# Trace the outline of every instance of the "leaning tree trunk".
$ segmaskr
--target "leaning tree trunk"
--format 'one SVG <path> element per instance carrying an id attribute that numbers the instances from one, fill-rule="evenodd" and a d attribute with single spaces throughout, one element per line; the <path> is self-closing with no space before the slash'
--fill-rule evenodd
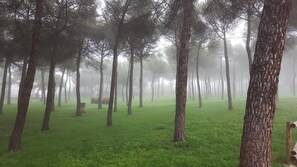
<path id="1" fill-rule="evenodd" d="M 62 74 L 60 82 L 59 90 L 58 101 L 58 105 L 60 108 L 61 104 L 62 94 L 63 83 L 64 75 L 66 70 L 64 67 Z"/>
<path id="2" fill-rule="evenodd" d="M 134 51 L 132 47 L 131 49 L 130 65 L 130 70 L 128 71 L 130 71 L 129 75 L 130 73 L 129 78 L 129 91 L 128 106 L 128 115 L 132 115 L 132 103 L 133 87 L 133 76 L 134 60 Z"/>
<path id="3" fill-rule="evenodd" d="M 30 98 L 31 92 L 33 85 L 36 69 L 38 59 L 38 55 L 36 51 L 37 48 L 39 44 L 40 37 L 40 33 L 42 22 L 42 20 L 43 0 L 36 0 L 35 17 L 32 29 L 32 38 L 31 49 L 29 57 L 29 65 L 28 69 L 27 74 L 24 79 L 24 84 L 21 95 L 20 100 L 20 106 L 18 109 L 18 111 L 15 123 L 12 134 L 10 138 L 9 147 L 9 151 L 14 151 L 12 152 L 18 151 L 21 147 L 21 139 L 24 126 Z"/>
<path id="4" fill-rule="evenodd" d="M 277 87 L 278 84 L 282 58 L 285 45 L 285 40 L 289 11 L 291 4 L 291 0 L 285 0 L 281 1 L 277 0 L 265 0 L 259 28 L 258 36 L 251 74 L 250 82 L 247 96 L 246 111 L 244 119 L 243 133 L 242 137 L 240 155 L 240 167 L 271 166 L 272 129 L 275 110 Z"/>
<path id="5" fill-rule="evenodd" d="M 81 40 L 79 43 L 79 47 L 78 52 L 76 64 L 76 75 L 77 73 L 76 82 L 76 95 L 77 99 L 76 108 L 76 116 L 80 116 L 81 114 L 81 103 L 80 105 L 81 101 L 80 88 L 80 67 L 82 52 L 83 43 Z"/>
<path id="6" fill-rule="evenodd" d="M 191 34 L 191 30 L 193 13 L 193 9 L 194 5 L 192 0 L 184 0 L 183 2 L 182 0 L 184 10 L 183 23 L 182 31 L 181 36 L 179 53 L 178 60 L 176 84 L 176 108 L 175 123 L 174 138 L 174 142 L 181 141 L 185 141 L 185 111 L 186 107 L 187 89 L 187 82 L 188 66 L 189 46 L 189 42 Z"/>
<path id="7" fill-rule="evenodd" d="M 12 82 L 11 67 L 11 63 L 8 68 L 8 84 L 7 99 L 7 103 L 8 105 L 11 104 L 11 90 Z"/>
<path id="8" fill-rule="evenodd" d="M 54 78 L 56 62 L 55 61 L 55 54 L 57 45 L 56 41 L 54 45 L 53 44 L 53 49 L 52 51 L 49 74 L 47 94 L 46 102 L 46 106 L 44 114 L 43 122 L 41 130 L 45 131 L 49 130 L 49 125 L 50 115 L 53 110 L 54 96 L 54 92 L 53 94 L 55 87 L 55 78 Z"/>
<path id="9" fill-rule="evenodd" d="M 98 109 L 102 109 L 102 100 L 103 86 L 104 77 L 103 74 L 103 54 L 101 54 L 100 69 L 100 83 L 99 90 L 98 105 Z"/>
<path id="10" fill-rule="evenodd" d="M 229 60 L 227 48 L 227 42 L 226 35 L 224 32 L 224 56 L 225 60 L 226 72 L 227 90 L 228 102 L 228 109 L 231 110 L 233 109 L 232 102 L 231 86 L 230 75 L 229 68 L 230 70 L 229 65 Z"/>
<path id="11" fill-rule="evenodd" d="M 142 108 L 143 106 L 143 58 L 141 54 L 140 58 L 140 62 L 139 60 L 140 66 L 140 72 L 139 87 L 139 107 Z"/>
<path id="12" fill-rule="evenodd" d="M 18 95 L 18 110 L 20 110 L 21 104 L 21 97 L 22 97 L 21 93 L 23 92 L 24 82 L 26 76 L 27 70 L 28 60 L 28 56 L 25 55 L 23 60 L 23 64 L 21 78 L 19 86 Z"/>
<path id="13" fill-rule="evenodd" d="M 8 69 L 10 63 L 8 59 L 6 58 L 4 69 L 4 71 L 2 81 L 1 93 L 0 100 L 0 114 L 3 114 L 3 107 L 5 95 L 6 84 Z"/>

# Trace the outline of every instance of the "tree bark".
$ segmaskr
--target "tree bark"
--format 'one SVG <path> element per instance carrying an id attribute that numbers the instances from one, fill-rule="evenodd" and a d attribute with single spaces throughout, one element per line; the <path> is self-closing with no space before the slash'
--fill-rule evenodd
<path id="1" fill-rule="evenodd" d="M 226 72 L 227 90 L 228 100 L 228 109 L 231 110 L 233 109 L 232 102 L 231 86 L 230 75 L 229 68 L 230 70 L 229 65 L 229 59 L 228 55 L 227 44 L 226 33 L 224 33 L 224 56 L 225 60 Z"/>
<path id="2" fill-rule="evenodd" d="M 65 99 L 65 103 L 67 103 L 67 88 L 68 76 L 69 72 L 67 69 L 66 74 L 66 79 L 64 85 L 64 93 Z"/>
<path id="3" fill-rule="evenodd" d="M 249 71 L 251 74 L 252 60 L 252 55 L 250 46 L 251 34 L 252 29 L 251 28 L 252 21 L 251 20 L 251 14 L 252 10 L 251 12 L 252 8 L 250 2 L 247 1 L 248 8 L 247 13 L 247 32 L 246 45 L 246 49 L 248 57 L 249 67 Z"/>
<path id="4" fill-rule="evenodd" d="M 64 75 L 66 70 L 64 67 L 62 74 L 60 82 L 59 92 L 58 101 L 58 105 L 60 108 L 61 104 L 62 94 L 63 83 Z"/>
<path id="5" fill-rule="evenodd" d="M 128 115 L 132 115 L 132 104 L 133 88 L 133 78 L 134 62 L 134 49 L 132 48 L 130 48 L 131 51 L 130 55 L 131 53 L 130 62 L 130 70 L 128 71 L 130 71 L 129 75 L 130 73 L 129 78 L 129 91 L 128 106 Z M 134 46 L 129 46 L 132 47 Z"/>
<path id="6" fill-rule="evenodd" d="M 178 60 L 176 84 L 176 112 L 175 119 L 174 140 L 172 141 L 176 142 L 181 141 L 185 141 L 185 132 L 184 128 L 185 122 L 185 111 L 186 107 L 187 89 L 187 82 L 188 66 L 189 46 L 189 42 L 191 34 L 191 30 L 194 4 L 193 6 L 193 0 L 184 0 L 183 2 L 182 0 L 183 6 L 183 12 L 184 14 L 183 19 L 183 23 L 181 36 L 179 53 Z"/>
<path id="7" fill-rule="evenodd" d="M 233 65 L 233 82 L 232 87 L 233 85 L 233 97 L 235 100 L 236 92 L 236 61 L 234 58 Z"/>
<path id="8" fill-rule="evenodd" d="M 42 89 L 41 102 L 43 102 L 45 104 L 46 99 L 45 92 L 45 69 L 41 68 L 43 69 L 40 69 L 41 73 L 41 85 Z"/>
<path id="9" fill-rule="evenodd" d="M 7 99 L 7 103 L 8 105 L 11 104 L 11 93 L 12 79 L 11 68 L 11 64 L 10 62 L 8 69 L 8 84 Z"/>
<path id="10" fill-rule="evenodd" d="M 28 57 L 29 56 L 25 55 L 23 60 L 22 73 L 20 82 L 19 86 L 18 97 L 18 110 L 20 110 L 21 104 L 21 97 L 22 97 L 21 93 L 23 92 L 24 82 L 26 76 L 27 70 L 28 60 L 29 62 Z"/>
<path id="11" fill-rule="evenodd" d="M 36 0 L 36 6 L 33 26 L 32 29 L 32 38 L 31 49 L 29 57 L 29 64 L 27 74 L 24 79 L 24 84 L 21 95 L 19 104 L 20 104 L 17 115 L 15 123 L 12 134 L 10 138 L 9 147 L 9 151 L 15 152 L 21 149 L 21 139 L 24 126 L 30 98 L 31 92 L 33 85 L 36 69 L 38 59 L 38 55 L 36 50 L 39 44 L 40 37 L 40 33 L 42 22 L 43 0 Z"/>
<path id="12" fill-rule="evenodd" d="M 196 77 L 197 81 L 198 97 L 198 102 L 199 100 L 198 107 L 201 108 L 202 106 L 202 102 L 201 93 L 199 74 L 199 57 L 201 46 L 202 45 L 201 42 L 199 42 L 198 47 L 196 61 Z"/>
<path id="13" fill-rule="evenodd" d="M 117 98 L 118 92 L 117 94 L 118 90 L 118 87 L 117 82 L 118 78 L 117 77 L 118 73 L 117 71 L 116 75 L 115 79 L 116 77 L 115 82 L 115 90 L 114 103 L 114 107 L 113 112 L 117 112 Z"/>
<path id="14" fill-rule="evenodd" d="M 10 64 L 9 59 L 6 58 L 4 67 L 4 71 L 2 81 L 1 93 L 0 102 L 0 114 L 3 114 L 3 108 L 5 95 L 6 85 L 7 76 L 9 64 Z"/>
<path id="15" fill-rule="evenodd" d="M 244 119 L 243 133 L 242 137 L 240 155 L 240 167 L 271 166 L 271 157 L 272 131 L 276 100 L 277 86 L 278 84 L 282 58 L 285 45 L 285 38 L 288 21 L 288 17 L 291 5 L 291 0 L 285 0 L 281 1 L 277 0 L 265 0 L 259 28 L 258 36 L 251 74 L 246 106 L 246 111 Z"/>
<path id="16" fill-rule="evenodd" d="M 53 46 L 51 58 L 49 74 L 48 85 L 47 95 L 46 102 L 46 106 L 44 114 L 43 122 L 41 130 L 44 131 L 45 131 L 49 130 L 49 125 L 50 115 L 53 110 L 54 99 L 55 83 L 55 78 L 54 76 L 55 72 L 55 68 L 56 64 L 55 55 L 57 47 L 57 43 L 55 42 Z"/>
<path id="17" fill-rule="evenodd" d="M 224 84 L 223 71 L 223 67 L 222 62 L 223 64 L 223 59 L 221 59 L 220 62 L 220 69 L 221 83 L 221 98 L 223 101 L 224 97 Z"/>
<path id="18" fill-rule="evenodd" d="M 82 54 L 83 41 L 80 38 L 78 45 L 79 45 L 77 58 L 76 65 L 76 72 L 77 76 L 76 77 L 76 116 L 81 116 L 81 107 L 80 102 L 81 104 L 80 86 L 80 66 Z"/>
<path id="19" fill-rule="evenodd" d="M 139 60 L 140 66 L 140 72 L 139 87 L 139 107 L 142 108 L 143 106 L 143 56 L 140 56 L 140 62 Z"/>
<path id="20" fill-rule="evenodd" d="M 68 81 L 69 79 L 69 84 L 68 97 L 68 101 L 70 101 L 71 97 L 71 88 L 72 90 L 71 85 L 71 76 L 70 71 L 68 77 L 69 77 Z"/>
<path id="21" fill-rule="evenodd" d="M 99 90 L 98 105 L 98 109 L 102 109 L 102 100 L 103 86 L 104 79 L 103 72 L 103 54 L 101 54 L 100 69 L 100 81 Z"/>

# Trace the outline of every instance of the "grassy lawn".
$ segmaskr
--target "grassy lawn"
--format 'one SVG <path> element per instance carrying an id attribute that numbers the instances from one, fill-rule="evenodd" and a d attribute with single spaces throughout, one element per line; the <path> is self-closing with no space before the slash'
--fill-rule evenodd
<path id="1" fill-rule="evenodd" d="M 51 114 L 50 130 L 46 132 L 40 132 L 45 106 L 36 101 L 31 103 L 22 140 L 22 151 L 15 153 L 7 153 L 8 142 L 14 123 L 16 112 L 16 105 L 14 104 L 4 107 L 4 113 L 0 118 L 0 167 L 7 167 L 127 167 L 201 167 L 210 166 L 217 167 L 221 166 L 232 167 L 238 166 L 245 102 L 244 98 L 234 100 L 234 112 L 227 111 L 227 100 L 214 99 L 204 100 L 204 107 L 198 110 L 196 101 L 188 99 L 186 118 L 186 129 L 187 141 L 183 143 L 173 143 L 174 107 L 175 109 L 174 99 L 158 99 L 154 102 L 145 101 L 144 108 L 139 109 L 135 100 L 132 116 L 128 116 L 126 107 L 124 103 L 119 103 L 118 112 L 113 114 L 113 127 L 106 127 L 106 104 L 102 110 L 98 110 L 96 105 L 88 103 L 86 108 L 87 112 L 78 118 L 74 116 L 74 103 L 67 103 L 60 107 L 56 107 L 56 111 Z M 273 166 L 284 166 L 285 154 L 285 121 L 297 121 L 297 98 L 281 98 L 278 104 L 274 125 L 273 144 Z"/>

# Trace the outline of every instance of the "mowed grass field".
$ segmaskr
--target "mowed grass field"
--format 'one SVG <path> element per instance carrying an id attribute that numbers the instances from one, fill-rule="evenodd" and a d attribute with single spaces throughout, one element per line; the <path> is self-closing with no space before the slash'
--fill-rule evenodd
<path id="1" fill-rule="evenodd" d="M 127 115 L 126 105 L 121 101 L 118 107 L 118 112 L 113 113 L 113 127 L 106 127 L 107 105 L 101 110 L 97 110 L 97 105 L 87 103 L 86 113 L 79 117 L 74 117 L 75 105 L 73 101 L 60 107 L 56 107 L 56 111 L 51 113 L 50 130 L 46 132 L 40 131 L 44 112 L 44 105 L 34 100 L 30 105 L 22 141 L 22 150 L 16 153 L 7 153 L 9 139 L 14 124 L 16 113 L 16 104 L 4 105 L 4 114 L 0 116 L 0 167 L 7 167 L 209 167 L 218 167 L 222 166 L 229 167 L 238 166 L 245 104 L 245 98 L 234 99 L 234 110 L 230 112 L 227 108 L 227 101 L 214 98 L 204 100 L 203 108 L 199 109 L 195 100 L 188 99 L 186 118 L 186 142 L 180 143 L 173 143 L 175 99 L 161 98 L 154 101 L 144 101 L 144 108 L 138 108 L 136 98 L 131 116 Z M 285 121 L 297 121 L 297 98 L 281 98 L 278 104 L 275 118 L 273 136 L 273 167 L 284 166 L 285 156 Z"/>

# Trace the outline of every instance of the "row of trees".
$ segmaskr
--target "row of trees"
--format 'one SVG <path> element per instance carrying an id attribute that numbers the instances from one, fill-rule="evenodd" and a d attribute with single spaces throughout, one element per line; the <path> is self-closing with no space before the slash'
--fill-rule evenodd
<path id="1" fill-rule="evenodd" d="M 199 60 L 202 48 L 217 48 L 214 41 L 217 37 L 223 41 L 223 53 L 227 86 L 228 102 L 228 109 L 232 110 L 232 99 L 227 34 L 239 19 L 247 21 L 246 51 L 248 56 L 251 78 L 248 96 L 241 151 L 241 166 L 269 166 L 270 162 L 271 132 L 275 106 L 275 98 L 286 29 L 287 27 L 290 2 L 267 1 L 263 3 L 259 1 L 231 1 L 209 0 L 195 8 L 193 0 L 175 0 L 171 2 L 146 0 L 142 1 L 132 0 L 119 1 L 115 0 L 106 0 L 101 13 L 97 14 L 98 4 L 93 0 L 80 1 L 76 0 L 67 0 L 49 1 L 37 0 L 33 2 L 12 0 L 14 1 L 0 1 L 1 13 L 0 17 L 1 27 L 0 54 L 5 62 L 0 103 L 2 109 L 3 104 L 7 72 L 12 64 L 21 64 L 22 72 L 18 96 L 18 112 L 9 146 L 9 151 L 18 151 L 21 147 L 21 139 L 36 71 L 36 68 L 44 69 L 49 67 L 47 96 L 42 88 L 43 97 L 46 97 L 46 104 L 42 130 L 49 130 L 50 113 L 54 110 L 55 80 L 55 66 L 60 65 L 63 70 L 60 85 L 61 89 L 66 69 L 76 71 L 76 116 L 80 116 L 80 104 L 81 100 L 80 89 L 80 69 L 83 58 L 88 65 L 97 68 L 100 72 L 99 101 L 98 108 L 102 108 L 104 58 L 112 55 L 112 66 L 109 101 L 107 119 L 107 126 L 112 126 L 112 113 L 117 110 L 118 55 L 125 55 L 129 61 L 128 82 L 129 83 L 127 103 L 128 109 L 128 115 L 132 115 L 133 80 L 134 66 L 135 61 L 139 61 L 140 65 L 139 95 L 140 99 L 139 107 L 143 107 L 143 60 L 153 54 L 156 43 L 161 35 L 165 36 L 174 44 L 176 53 L 174 58 L 176 62 L 176 108 L 174 141 L 185 141 L 185 107 L 187 95 L 188 75 L 190 44 L 195 45 L 197 50 L 196 63 L 196 73 L 199 102 L 199 107 L 202 107 L 200 78 L 199 73 Z M 261 18 L 253 65 L 251 47 L 252 27 L 259 19 L 259 11 L 263 6 L 263 13 Z M 250 145 L 256 134 L 259 138 L 260 144 Z M 295 31 L 296 23 L 293 18 L 290 31 Z M 224 90 L 224 82 L 222 81 L 222 90 Z M 252 156 L 261 152 L 260 156 Z M 270 119 L 265 119 L 268 114 Z M 251 161 L 250 157 L 256 159 Z"/>

